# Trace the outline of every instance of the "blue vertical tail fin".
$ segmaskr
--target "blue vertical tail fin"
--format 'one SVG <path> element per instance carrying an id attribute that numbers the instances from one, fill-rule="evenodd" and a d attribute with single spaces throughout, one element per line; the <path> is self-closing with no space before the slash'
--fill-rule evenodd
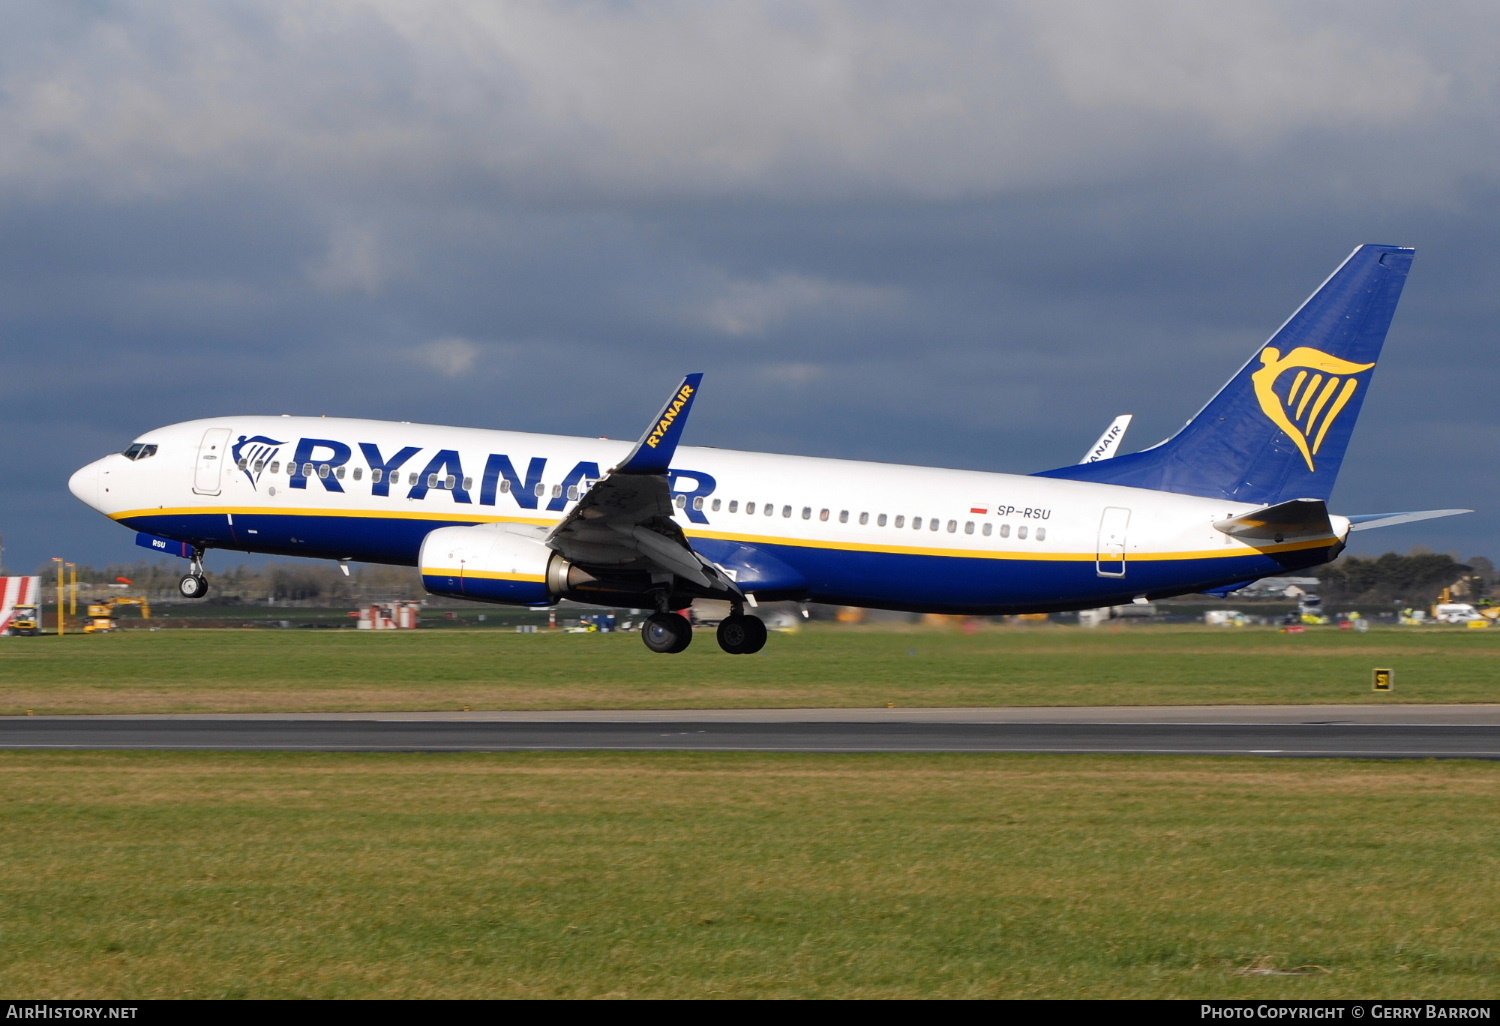
<path id="1" fill-rule="evenodd" d="M 1146 451 L 1043 472 L 1037 476 L 1093 481 L 1267 505 L 1294 498 L 1329 498 L 1413 259 L 1414 249 L 1366 244 L 1356 249 L 1207 405 L 1175 436 Z"/>

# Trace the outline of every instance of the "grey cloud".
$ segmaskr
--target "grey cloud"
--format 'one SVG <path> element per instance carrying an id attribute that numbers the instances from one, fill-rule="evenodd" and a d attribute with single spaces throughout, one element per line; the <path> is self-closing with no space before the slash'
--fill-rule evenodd
<path id="1" fill-rule="evenodd" d="M 1500 503 L 1493 460 L 1497 279 L 1497 14 L 1485 5 L 1417 9 L 1405 4 L 416 4 L 390 3 L 16 4 L 0 44 L 0 382 L 8 436 L 37 442 L 0 450 L 0 522 L 12 560 L 130 558 L 128 538 L 79 506 L 64 489 L 70 469 L 160 423 L 231 412 L 316 413 L 632 436 L 682 371 L 708 372 L 690 442 L 1025 472 L 1074 461 L 1115 413 L 1136 413 L 1128 444 L 1148 445 L 1177 428 L 1357 242 L 1413 243 L 1422 249 L 1336 498 L 1349 511 Z M 1492 514 L 1369 537 L 1368 544 L 1491 551 L 1496 520 Z"/>

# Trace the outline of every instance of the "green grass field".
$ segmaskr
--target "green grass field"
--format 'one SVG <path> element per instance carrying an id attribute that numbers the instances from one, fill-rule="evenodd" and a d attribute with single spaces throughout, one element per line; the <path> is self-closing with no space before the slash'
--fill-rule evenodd
<path id="1" fill-rule="evenodd" d="M 0 752 L 0 992 L 31 997 L 1046 997 L 1500 997 L 1500 766 L 1486 764 L 1125 757 L 705 754 L 398 755 Z"/>
<path id="2" fill-rule="evenodd" d="M 109 712 L 458 710 L 466 705 L 475 709 L 936 706 L 1500 701 L 1500 630 L 1391 627 L 1360 634 L 1327 628 L 1291 636 L 1272 629 L 1151 626 L 1089 630 L 1065 626 L 995 627 L 968 634 L 957 631 L 813 627 L 799 633 L 773 635 L 765 651 L 754 656 L 727 657 L 708 633 L 699 633 L 689 651 L 677 656 L 653 655 L 632 635 L 518 634 L 495 630 L 410 632 L 186 630 L 0 640 L 0 714 Z M 1391 695 L 1370 692 L 1371 670 L 1378 665 L 1397 669 L 1397 686 Z"/>

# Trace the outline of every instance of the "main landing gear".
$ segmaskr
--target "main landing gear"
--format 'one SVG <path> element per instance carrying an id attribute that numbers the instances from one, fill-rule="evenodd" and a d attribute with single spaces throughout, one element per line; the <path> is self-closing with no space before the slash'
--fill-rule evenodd
<path id="1" fill-rule="evenodd" d="M 757 617 L 740 613 L 735 613 L 721 621 L 717 629 L 717 639 L 720 646 L 725 652 L 732 654 L 750 654 L 760 651 L 765 645 L 767 638 L 767 630 L 763 621 Z"/>
<path id="2" fill-rule="evenodd" d="M 692 641 L 691 625 L 688 619 L 676 613 L 663 611 L 652 614 L 646 619 L 641 628 L 642 640 L 651 651 L 661 653 L 677 653 L 685 650 Z M 724 652 L 732 654 L 748 654 L 760 651 L 766 643 L 767 631 L 764 622 L 757 617 L 735 612 L 720 622 L 717 631 L 717 641 Z"/>
<path id="3" fill-rule="evenodd" d="M 643 642 L 651 651 L 659 653 L 677 653 L 687 649 L 692 639 L 690 620 L 680 615 L 670 612 L 658 612 L 649 616 L 644 622 L 641 629 Z"/>
<path id="4" fill-rule="evenodd" d="M 209 587 L 202 562 L 204 550 L 195 548 L 193 555 L 190 560 L 188 573 L 179 580 L 179 591 L 183 597 L 191 599 L 200 599 L 208 595 Z"/>

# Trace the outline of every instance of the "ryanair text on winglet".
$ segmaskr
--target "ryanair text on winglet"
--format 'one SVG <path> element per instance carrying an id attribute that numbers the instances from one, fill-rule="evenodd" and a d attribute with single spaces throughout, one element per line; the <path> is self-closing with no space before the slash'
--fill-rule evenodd
<path id="1" fill-rule="evenodd" d="M 695 389 L 690 385 L 684 384 L 672 403 L 670 404 L 662 418 L 646 439 L 646 445 L 654 449 L 670 429 L 678 414 L 693 394 Z"/>

